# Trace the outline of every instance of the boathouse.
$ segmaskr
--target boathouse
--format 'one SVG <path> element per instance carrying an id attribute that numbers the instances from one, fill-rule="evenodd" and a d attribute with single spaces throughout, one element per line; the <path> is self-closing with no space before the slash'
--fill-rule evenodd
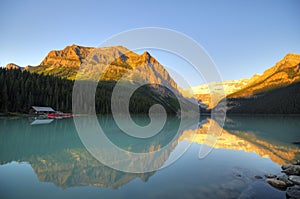
<path id="1" fill-rule="evenodd" d="M 57 112 L 53 109 L 54 108 L 48 107 L 32 106 L 29 112 L 31 114 L 38 114 L 36 115 L 45 114 L 53 113 Z"/>

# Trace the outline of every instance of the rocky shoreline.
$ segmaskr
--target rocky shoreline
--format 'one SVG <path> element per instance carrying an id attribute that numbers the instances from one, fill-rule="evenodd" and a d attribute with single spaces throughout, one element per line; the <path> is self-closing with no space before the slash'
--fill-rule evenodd
<path id="1" fill-rule="evenodd" d="M 272 186 L 273 187 L 280 190 L 286 191 L 286 198 L 291 199 L 300 199 L 300 159 L 293 164 L 286 164 L 281 166 L 282 170 L 280 175 L 270 174 L 265 174 L 266 179 L 267 178 L 266 182 Z M 262 178 L 261 176 L 255 176 L 255 178 L 259 179 L 263 179 Z"/>

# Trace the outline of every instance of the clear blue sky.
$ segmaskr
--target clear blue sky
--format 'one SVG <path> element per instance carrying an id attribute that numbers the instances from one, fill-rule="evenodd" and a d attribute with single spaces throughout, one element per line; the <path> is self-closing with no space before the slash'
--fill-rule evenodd
<path id="1" fill-rule="evenodd" d="M 160 27 L 174 29 L 191 37 L 204 47 L 217 65 L 223 79 L 237 79 L 251 76 L 255 73 L 260 73 L 280 60 L 285 54 L 290 52 L 300 54 L 300 11 L 300 1 L 296 0 L 246 0 L 242 1 L 238 0 L 176 1 L 165 1 L 161 0 L 155 1 L 146 0 L 130 1 L 97 0 L 93 1 L 80 1 L 76 0 L 68 1 L 53 0 L 49 1 L 31 0 L 14 1 L 10 0 L 0 0 L 0 65 L 5 66 L 9 61 L 24 66 L 28 64 L 33 65 L 38 65 L 50 50 L 63 48 L 74 43 L 89 46 L 96 46 L 109 37 L 122 31 L 134 28 L 147 27 Z M 162 60 L 162 64 L 171 65 L 165 57 L 157 57 L 158 61 Z M 177 69 L 181 66 L 173 66 Z"/>

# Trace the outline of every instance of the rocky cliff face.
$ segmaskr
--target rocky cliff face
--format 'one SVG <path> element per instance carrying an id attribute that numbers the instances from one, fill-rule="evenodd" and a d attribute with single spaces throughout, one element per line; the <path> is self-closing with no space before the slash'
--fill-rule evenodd
<path id="1" fill-rule="evenodd" d="M 50 51 L 46 57 L 44 59 L 38 66 L 34 67 L 28 67 L 28 70 L 39 74 L 52 75 L 58 76 L 64 78 L 71 79 L 75 79 L 77 72 L 78 69 L 82 63 L 89 53 L 93 51 L 95 49 L 92 47 L 86 47 L 80 46 L 73 44 L 75 45 L 65 47 L 63 50 L 54 50 Z"/>
<path id="2" fill-rule="evenodd" d="M 173 88 L 177 89 L 177 85 L 169 74 L 160 63 L 147 52 L 145 52 L 141 55 L 128 51 L 123 54 L 119 57 L 114 60 L 111 64 L 107 65 L 102 74 L 101 80 L 108 80 L 117 81 L 121 78 L 126 81 L 137 82 L 142 82 L 146 83 L 167 85 Z"/>
<path id="3" fill-rule="evenodd" d="M 66 48 L 62 50 L 53 50 L 48 53 L 48 54 L 40 64 L 40 66 L 57 67 L 63 66 L 72 67 L 79 67 L 84 59 L 86 58 L 88 54 L 94 50 L 94 48 L 92 47 L 87 47 L 79 46 L 74 44 L 71 46 L 64 47 Z"/>
<path id="4" fill-rule="evenodd" d="M 177 86 L 175 82 L 161 64 L 147 52 L 140 55 L 133 52 L 122 46 L 105 47 L 101 48 L 86 47 L 75 45 L 70 46 L 62 50 L 58 50 L 50 51 L 40 65 L 36 67 L 29 68 L 30 72 L 42 73 L 48 75 L 53 75 L 72 80 L 75 79 L 80 65 L 84 68 L 76 78 L 82 79 L 104 80 L 117 81 L 123 76 L 123 80 L 134 82 L 146 82 L 169 85 L 177 90 Z"/>

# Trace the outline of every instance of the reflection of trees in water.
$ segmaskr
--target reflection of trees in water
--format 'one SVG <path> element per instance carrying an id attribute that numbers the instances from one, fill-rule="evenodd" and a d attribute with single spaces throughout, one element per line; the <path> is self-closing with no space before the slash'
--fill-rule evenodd
<path id="1" fill-rule="evenodd" d="M 177 135 L 177 130 L 179 129 L 180 119 L 176 117 L 168 117 L 163 129 L 158 133 L 150 138 L 144 139 L 137 138 L 130 136 L 122 131 L 117 125 L 112 117 L 99 117 L 99 123 L 109 140 L 117 146 L 127 151 L 138 153 L 144 153 L 158 150 L 164 147 L 171 142 L 176 139 Z M 132 118 L 138 125 L 143 126 L 148 125 L 150 121 L 149 117 L 136 116 Z M 141 134 L 143 133 L 145 132 L 141 132 Z"/>
<path id="2" fill-rule="evenodd" d="M 22 161 L 30 163 L 41 181 L 51 182 L 58 186 L 65 188 L 75 186 L 99 186 L 113 188 L 117 188 L 138 177 L 143 181 L 147 181 L 155 172 L 136 174 L 122 172 L 111 168 L 104 165 L 94 158 L 85 148 L 82 144 L 78 136 L 72 119 L 56 120 L 49 124 L 32 126 L 26 119 L 22 118 L 11 120 L 6 118 L 0 121 L 0 127 L 5 130 L 0 132 L 0 156 L 2 164 L 14 161 Z M 151 138 L 147 141 L 143 140 L 143 142 L 123 134 L 113 125 L 112 118 L 108 116 L 104 116 L 100 118 L 101 125 L 107 132 L 107 136 L 120 147 L 126 150 L 134 150 L 140 152 L 144 152 L 157 150 L 164 146 L 171 141 L 170 147 L 158 157 L 148 160 L 155 164 L 162 166 L 178 143 L 178 138 L 182 133 L 177 134 L 179 119 L 175 117 L 169 118 L 162 132 Z M 196 124 L 194 124 L 186 120 L 184 129 Z M 142 123 L 147 123 L 147 119 L 136 121 Z M 150 162 L 144 162 L 141 164 L 149 164 Z M 133 160 L 132 164 L 138 164 Z"/>

